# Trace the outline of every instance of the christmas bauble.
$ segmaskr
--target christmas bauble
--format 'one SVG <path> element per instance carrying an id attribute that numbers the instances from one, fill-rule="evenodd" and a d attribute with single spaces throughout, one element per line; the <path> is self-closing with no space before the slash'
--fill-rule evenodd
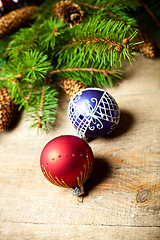
<path id="1" fill-rule="evenodd" d="M 42 0 L 24 0 L 26 1 L 22 0 L 0 0 L 0 17 L 12 11 L 25 6 L 29 6 L 34 4 L 35 5 L 39 5 L 44 1 Z"/>
<path id="2" fill-rule="evenodd" d="M 0 0 L 0 16 L 3 15 L 4 15 L 9 12 L 18 8 L 22 2 L 22 0 Z"/>
<path id="3" fill-rule="evenodd" d="M 41 155 L 40 159 L 40 163 L 41 169 L 44 175 L 51 183 L 60 187 L 69 188 L 72 190 L 73 195 L 80 195 L 84 193 L 83 188 L 84 183 L 89 177 L 92 171 L 93 167 L 93 153 L 90 147 L 87 142 L 80 138 L 75 136 L 69 135 L 64 135 L 55 138 L 48 142 L 43 149 Z"/>
<path id="4" fill-rule="evenodd" d="M 114 98 L 108 93 L 105 90 L 97 88 L 87 88 L 82 90 L 75 94 L 71 100 L 70 100 L 68 108 L 68 114 L 70 121 L 72 124 L 76 129 L 78 133 L 79 137 L 83 138 L 88 137 L 97 137 L 105 135 L 110 133 L 117 125 L 119 121 L 120 117 L 120 111 L 118 106 Z"/>

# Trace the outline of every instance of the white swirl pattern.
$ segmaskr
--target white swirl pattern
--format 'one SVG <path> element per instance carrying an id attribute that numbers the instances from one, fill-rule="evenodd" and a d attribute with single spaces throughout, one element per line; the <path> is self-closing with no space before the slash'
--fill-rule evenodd
<path id="1" fill-rule="evenodd" d="M 80 137 L 84 138 L 87 130 L 88 128 L 90 131 L 94 131 L 97 127 L 97 129 L 103 129 L 104 125 L 103 126 L 102 120 L 105 121 L 112 122 L 114 126 L 112 126 L 113 128 L 118 124 L 120 115 L 118 106 L 114 99 L 106 92 L 104 90 L 104 92 L 99 101 L 94 97 L 89 100 L 85 99 L 82 103 L 81 106 L 81 110 L 77 104 L 77 102 L 81 99 L 83 91 L 79 91 L 76 95 L 70 102 L 68 112 L 69 117 L 72 123 L 77 130 Z M 89 102 L 95 103 L 95 105 L 91 105 L 91 103 Z"/>

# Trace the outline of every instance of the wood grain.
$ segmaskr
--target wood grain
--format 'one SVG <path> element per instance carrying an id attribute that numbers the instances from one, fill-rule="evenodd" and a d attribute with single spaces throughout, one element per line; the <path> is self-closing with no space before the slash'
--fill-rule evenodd
<path id="1" fill-rule="evenodd" d="M 75 197 L 71 194 L 70 190 L 56 187 L 47 181 L 42 174 L 40 169 L 39 162 L 40 154 L 42 149 L 47 142 L 58 135 L 67 134 L 76 134 L 76 132 L 70 124 L 67 115 L 67 108 L 69 99 L 63 92 L 60 99 L 59 108 L 56 122 L 52 129 L 48 133 L 40 132 L 37 136 L 37 131 L 28 128 L 30 123 L 25 120 L 25 113 L 21 113 L 16 124 L 9 130 L 0 133 L 0 240 L 65 240 L 71 239 L 78 240 L 85 239 L 108 240 L 130 240 L 134 239 L 141 240 L 155 240 L 159 239 L 160 233 L 160 178 L 159 174 L 160 170 L 159 158 L 160 140 L 160 126 L 159 122 L 160 112 L 159 104 L 160 96 L 160 88 L 159 75 L 160 77 L 159 59 L 153 60 L 138 56 L 137 60 L 132 66 L 126 65 L 125 70 L 126 73 L 125 80 L 113 88 L 106 88 L 115 98 L 118 103 L 121 110 L 121 120 L 115 132 L 108 136 L 92 140 L 89 143 L 93 150 L 95 157 L 95 166 L 91 177 L 85 185 L 85 196 L 82 203 Z"/>

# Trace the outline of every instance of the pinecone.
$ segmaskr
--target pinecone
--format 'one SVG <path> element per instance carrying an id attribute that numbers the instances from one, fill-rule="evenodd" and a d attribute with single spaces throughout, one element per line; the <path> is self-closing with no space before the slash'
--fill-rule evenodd
<path id="1" fill-rule="evenodd" d="M 145 56 L 149 58 L 154 58 L 156 55 L 156 50 L 155 46 L 153 42 L 145 42 L 141 44 L 140 43 L 139 49 L 138 47 L 139 52 L 143 54 Z"/>
<path id="2" fill-rule="evenodd" d="M 53 12 L 56 17 L 57 18 L 61 19 L 67 24 L 71 26 L 76 25 L 78 25 L 82 20 L 84 13 L 79 6 L 71 1 L 61 1 L 57 3 L 56 3 L 53 8 Z"/>
<path id="3" fill-rule="evenodd" d="M 2 131 L 8 127 L 9 127 L 9 126 L 13 120 L 17 111 L 17 107 L 14 103 L 12 99 L 11 101 L 11 97 L 8 93 L 8 91 L 7 87 L 4 87 L 0 89 L 0 131 Z"/>
<path id="4" fill-rule="evenodd" d="M 69 95 L 69 96 L 71 99 L 74 95 L 75 94 L 79 91 L 86 88 L 86 85 L 81 82 L 78 80 L 74 81 L 76 80 L 70 79 L 62 79 L 60 83 L 67 95 Z"/>
<path id="5" fill-rule="evenodd" d="M 0 38 L 6 35 L 8 35 L 12 33 L 14 31 L 21 27 L 27 23 L 31 20 L 31 18 L 37 9 L 39 7 L 35 6 L 28 6 L 30 7 L 26 7 L 19 9 L 15 10 L 7 14 L 0 18 Z"/>
<path id="6" fill-rule="evenodd" d="M 145 41 L 142 43 L 134 46 L 135 51 L 137 51 L 141 53 L 145 56 L 149 58 L 153 58 L 155 57 L 157 53 L 156 46 L 148 37 L 148 36 L 140 31 L 139 31 L 135 38 L 134 37 L 134 42 L 138 42 Z"/>

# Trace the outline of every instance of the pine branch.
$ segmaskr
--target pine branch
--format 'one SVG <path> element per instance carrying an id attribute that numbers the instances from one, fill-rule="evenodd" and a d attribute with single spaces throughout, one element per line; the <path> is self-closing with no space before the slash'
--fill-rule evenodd
<path id="1" fill-rule="evenodd" d="M 1 77 L 3 75 L 2 70 L 6 63 L 6 60 L 4 56 L 4 52 L 5 52 L 9 42 L 9 39 L 7 38 L 2 38 L 4 39 L 0 39 L 0 73 Z M 4 85 L 3 81 L 0 81 L 0 88 L 4 86 Z M 0 77 L 0 80 L 2 80 L 4 79 Z"/>
<path id="2" fill-rule="evenodd" d="M 20 82 L 16 79 L 13 80 L 5 81 L 5 86 L 7 86 L 9 91 L 9 93 L 11 96 L 11 97 L 16 105 L 17 105 L 19 110 L 24 106 L 24 92 L 22 87 L 21 89 L 21 85 Z"/>
<path id="3" fill-rule="evenodd" d="M 45 0 L 39 7 L 37 11 L 34 16 L 35 21 L 34 23 L 34 27 L 38 27 L 46 21 L 52 16 L 53 16 L 52 11 L 53 5 L 58 1 L 56 0 Z"/>
<path id="4" fill-rule="evenodd" d="M 107 74 L 111 74 L 115 73 L 115 71 L 107 70 L 100 69 L 88 68 L 65 68 L 67 69 L 62 69 L 54 70 L 50 72 L 51 76 L 53 74 L 64 72 L 77 71 L 86 71 L 94 73 L 92 72 L 98 72 L 103 73 L 106 78 L 107 76 Z"/>
<path id="5" fill-rule="evenodd" d="M 4 81 L 9 80 L 13 80 L 17 78 L 21 78 L 22 76 L 22 74 L 20 73 L 10 78 L 2 77 L 0 77 L 0 80 L 4 80 L 2 81 L 6 80 Z"/>
<path id="6" fill-rule="evenodd" d="M 43 54 L 43 52 L 38 52 L 36 49 L 35 51 L 25 52 L 23 59 L 23 78 L 32 83 L 33 83 L 38 80 L 39 81 L 43 81 L 41 80 L 45 79 L 46 74 L 51 70 L 51 63 L 48 59 L 48 56 Z"/>
<path id="7" fill-rule="evenodd" d="M 111 16 L 109 17 L 111 17 L 119 21 L 120 21 L 120 19 L 116 17 L 118 16 L 115 15 L 111 12 L 106 9 L 105 9 L 102 7 L 94 5 L 91 5 L 91 4 L 80 1 L 75 1 L 82 5 L 86 6 L 90 8 L 98 10 L 102 10 L 108 14 Z"/>
<path id="8" fill-rule="evenodd" d="M 54 19 L 50 17 L 49 20 L 45 21 L 44 21 L 43 25 L 42 23 L 39 30 L 38 41 L 40 44 L 39 48 L 44 49 L 47 51 L 51 49 L 52 50 L 54 49 L 56 42 L 56 38 L 60 36 L 63 32 L 64 34 L 64 28 L 65 30 L 66 26 L 62 21 L 58 19 Z"/>
<path id="9" fill-rule="evenodd" d="M 110 65 L 113 66 L 118 64 L 119 61 L 120 65 L 122 57 L 126 59 L 131 63 L 133 59 L 132 55 L 136 55 L 133 49 L 134 44 L 131 41 L 137 33 L 137 30 L 133 31 L 129 26 L 126 27 L 122 22 L 116 21 L 111 20 L 106 23 L 105 19 L 102 21 L 98 18 L 93 20 L 91 18 L 88 22 L 88 24 L 81 25 L 76 28 L 73 28 L 72 37 L 73 41 L 68 44 L 64 46 L 57 52 L 58 58 L 58 67 L 64 62 L 68 62 L 78 64 L 83 61 L 87 61 L 90 57 L 93 61 L 98 61 L 103 63 L 110 62 Z M 127 36 L 128 40 L 124 42 Z"/>
<path id="10" fill-rule="evenodd" d="M 136 0 L 138 1 L 124 1 L 114 2 L 110 2 L 106 4 L 105 5 L 105 6 L 114 5 L 118 5 L 122 4 L 125 5 L 132 4 L 136 4 L 140 1 Z"/>
<path id="11" fill-rule="evenodd" d="M 125 45 L 122 40 L 122 43 L 117 41 L 117 42 L 111 39 L 111 40 L 109 39 L 98 37 L 97 38 L 93 37 L 94 38 L 89 38 L 77 40 L 77 42 L 74 38 L 73 40 L 74 41 L 66 46 L 70 47 L 72 45 L 78 45 L 82 43 L 82 42 L 86 44 L 87 45 L 94 43 L 107 44 L 108 46 L 109 51 L 111 48 L 116 47 L 114 48 L 118 51 L 121 51 L 123 46 Z"/>
<path id="12" fill-rule="evenodd" d="M 48 54 L 49 49 L 53 50 L 55 45 L 56 40 L 56 37 L 60 36 L 64 31 L 63 29 L 66 27 L 64 23 L 61 20 L 53 19 L 51 17 L 47 17 L 50 19 L 44 21 L 43 23 L 38 26 L 33 26 L 29 28 L 21 29 L 13 35 L 13 39 L 10 43 L 5 53 L 5 57 L 9 56 L 11 58 L 19 58 L 24 53 L 22 52 L 32 51 L 36 49 L 39 51 L 43 51 L 47 53 Z"/>
<path id="13" fill-rule="evenodd" d="M 147 4 L 142 1 L 141 2 L 142 5 L 152 18 L 154 20 L 158 27 L 160 27 L 160 23 L 157 18 L 151 10 L 147 5 Z"/>
<path id="14" fill-rule="evenodd" d="M 57 104 L 58 100 L 57 97 L 58 93 L 56 89 L 55 90 L 54 85 L 50 86 L 48 85 L 44 85 L 42 86 L 38 86 L 40 87 L 35 89 L 37 90 L 33 92 L 32 93 L 30 97 L 30 104 L 26 110 L 28 118 L 33 120 L 33 125 L 32 123 L 31 127 L 39 127 L 45 130 L 49 129 L 54 122 L 55 120 L 55 116 L 57 112 Z"/>
<path id="15" fill-rule="evenodd" d="M 12 39 L 5 53 L 5 57 L 7 58 L 8 57 L 14 59 L 21 58 L 21 56 L 24 51 L 26 52 L 31 50 L 36 49 L 36 42 L 37 32 L 38 30 L 31 27 L 29 28 L 22 28 L 14 34 L 13 33 Z"/>
<path id="16" fill-rule="evenodd" d="M 35 84 L 31 87 L 33 88 L 31 89 L 26 97 L 24 97 L 24 103 L 26 106 L 27 103 L 30 99 L 31 95 L 34 90 Z"/>
<path id="17" fill-rule="evenodd" d="M 101 69 L 99 68 L 83 67 L 83 63 L 81 68 L 74 67 L 72 68 L 67 68 L 55 70 L 49 73 L 52 75 L 57 75 L 57 73 L 60 77 L 60 79 L 63 77 L 72 79 L 77 81 L 78 80 L 80 81 L 87 86 L 93 86 L 95 85 L 99 87 L 108 85 L 113 86 L 113 79 L 120 78 L 121 78 L 121 71 L 116 69 L 108 69 L 110 68 L 109 66 L 107 70 L 106 67 L 106 66 L 102 66 L 101 64 Z M 98 65 L 97 64 L 93 64 L 93 66 L 98 67 Z M 88 64 L 91 65 L 92 67 L 92 64 Z M 104 67 L 106 68 L 104 69 L 103 69 Z"/>
<path id="18" fill-rule="evenodd" d="M 79 80 L 87 86 L 113 86 L 114 79 L 121 78 L 121 71 L 117 68 L 123 59 L 127 59 L 131 63 L 135 54 L 134 47 L 137 43 L 132 43 L 132 39 L 136 36 L 137 31 L 132 28 L 135 22 L 126 12 L 126 10 L 135 9 L 137 5 L 137 1 L 131 0 L 122 1 L 118 0 L 92 0 L 80 1 L 81 5 L 85 8 L 85 16 L 82 23 L 77 26 L 70 28 L 60 20 L 53 17 L 52 7 L 58 0 L 46 0 L 38 9 L 34 17 L 35 21 L 30 27 L 21 29 L 14 34 L 4 57 L 7 63 L 3 68 L 0 80 L 5 83 L 8 88 L 15 103 L 19 105 L 19 109 L 24 107 L 29 118 L 33 120 L 32 127 L 36 127 L 46 129 L 54 122 L 55 118 L 58 99 L 57 97 L 58 93 L 53 83 L 58 84 L 61 78 L 66 77 L 75 80 Z M 54 76 L 52 84 L 46 80 L 52 75 Z"/>
<path id="19" fill-rule="evenodd" d="M 122 21 L 127 25 L 129 24 L 135 27 L 136 27 L 136 21 L 127 13 L 131 10 L 136 10 L 139 6 L 140 8 L 140 4 L 138 0 L 136 1 L 129 0 L 127 1 L 105 0 L 107 1 L 90 1 L 88 0 L 84 2 L 83 1 L 79 1 L 77 0 L 76 2 L 85 7 L 85 9 L 89 15 L 95 16 L 96 15 L 100 15 L 107 20 L 113 19 L 118 21 Z M 91 8 L 91 12 L 90 10 Z"/>
<path id="20" fill-rule="evenodd" d="M 108 1 L 108 4 L 106 0 L 104 3 L 102 1 L 101 4 L 97 3 L 99 4 L 95 5 L 85 2 L 76 0 L 74 1 L 76 2 L 87 7 L 92 8 L 98 10 L 103 10 L 105 6 L 106 7 L 107 7 L 111 5 L 113 6 L 116 5 L 134 5 L 139 3 L 139 2 L 138 0 L 136 1 L 137 0 L 133 1 L 118 1 L 120 2 L 112 1 Z M 112 12 L 111 15 L 112 17 Z"/>
<path id="21" fill-rule="evenodd" d="M 33 37 L 20 48 L 16 50 L 17 53 L 21 52 L 21 51 L 31 44 L 36 38 L 38 34 L 37 32 Z"/>
<path id="22" fill-rule="evenodd" d="M 41 121 L 43 114 L 43 110 L 44 100 L 44 96 L 45 86 L 42 87 L 41 96 L 40 106 L 38 114 L 37 128 L 41 128 L 42 126 Z"/>

